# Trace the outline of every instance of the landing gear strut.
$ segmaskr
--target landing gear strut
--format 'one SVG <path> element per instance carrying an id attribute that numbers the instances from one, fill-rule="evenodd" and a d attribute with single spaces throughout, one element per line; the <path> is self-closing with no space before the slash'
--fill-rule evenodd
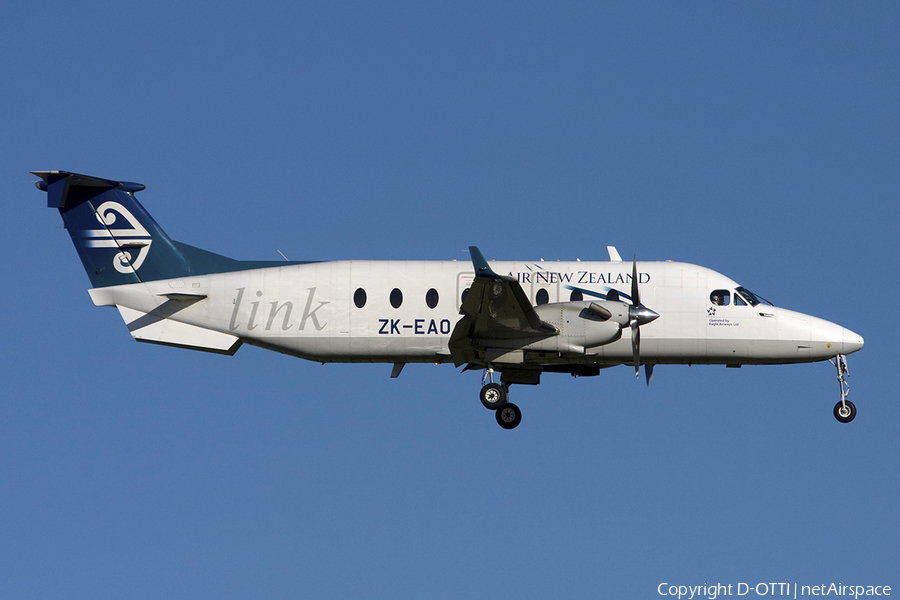
<path id="1" fill-rule="evenodd" d="M 837 420 L 842 423 L 849 423 L 856 417 L 857 410 L 854 404 L 846 399 L 849 392 L 849 385 L 846 381 L 844 376 L 849 374 L 846 357 L 840 354 L 835 357 L 835 360 L 830 360 L 831 363 L 836 366 L 837 372 L 837 377 L 840 387 L 841 400 L 834 407 L 834 415 Z"/>
<path id="2" fill-rule="evenodd" d="M 521 421 L 521 411 L 517 406 L 508 401 L 508 385 L 495 383 L 493 381 L 493 369 L 489 366 L 485 371 L 483 378 L 483 386 L 480 393 L 480 399 L 483 405 L 490 410 L 495 411 L 496 420 L 501 427 L 505 429 L 514 429 Z"/>

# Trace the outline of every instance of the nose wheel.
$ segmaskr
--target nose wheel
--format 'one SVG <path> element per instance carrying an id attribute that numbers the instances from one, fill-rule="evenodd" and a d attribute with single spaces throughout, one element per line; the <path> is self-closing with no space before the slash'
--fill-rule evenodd
<path id="1" fill-rule="evenodd" d="M 837 420 L 842 423 L 849 423 L 856 417 L 857 410 L 854 404 L 846 399 L 849 392 L 849 385 L 845 379 L 845 375 L 849 377 L 849 372 L 845 355 L 837 355 L 834 360 L 829 361 L 837 368 L 837 377 L 840 387 L 841 400 L 834 407 L 834 415 Z"/>
<path id="2" fill-rule="evenodd" d="M 856 408 L 854 404 L 847 400 L 842 400 L 837 403 L 834 408 L 834 415 L 836 419 L 842 423 L 847 423 L 853 420 L 856 415 Z"/>

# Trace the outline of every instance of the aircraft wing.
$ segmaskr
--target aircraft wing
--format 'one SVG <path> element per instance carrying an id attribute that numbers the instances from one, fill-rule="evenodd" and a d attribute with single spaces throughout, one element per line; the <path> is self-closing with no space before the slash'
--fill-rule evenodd
<path id="1" fill-rule="evenodd" d="M 536 340 L 556 335 L 560 332 L 556 327 L 543 321 L 537 313 L 516 278 L 499 275 L 492 270 L 477 247 L 469 247 L 476 276 L 462 304 L 460 312 L 463 316 L 454 329 L 449 344 L 451 353 L 457 366 L 467 362 L 482 362 L 486 350 L 494 348 L 514 349 Z"/>

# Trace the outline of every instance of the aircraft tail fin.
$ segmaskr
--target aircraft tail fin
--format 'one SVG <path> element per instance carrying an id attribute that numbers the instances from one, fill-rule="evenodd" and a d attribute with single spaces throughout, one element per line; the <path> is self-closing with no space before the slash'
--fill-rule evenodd
<path id="1" fill-rule="evenodd" d="M 62 171 L 33 172 L 43 180 L 35 184 L 48 194 L 48 207 L 58 209 L 93 286 L 102 287 L 185 276 L 191 272 L 188 261 L 177 246 L 135 198 L 134 193 L 146 187 L 138 183 L 120 182 Z"/>
<path id="2" fill-rule="evenodd" d="M 239 261 L 172 240 L 137 200 L 135 193 L 146 188 L 143 184 L 110 180 L 63 171 L 35 171 L 42 180 L 35 183 L 38 189 L 47 192 L 48 207 L 58 209 L 94 288 L 246 269 L 301 264 L 297 262 L 263 261 Z"/>

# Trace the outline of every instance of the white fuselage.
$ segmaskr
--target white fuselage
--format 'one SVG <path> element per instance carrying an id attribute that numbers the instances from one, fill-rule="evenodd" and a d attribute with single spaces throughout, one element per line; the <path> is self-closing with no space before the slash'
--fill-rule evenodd
<path id="1" fill-rule="evenodd" d="M 452 362 L 448 342 L 460 315 L 461 297 L 475 277 L 471 263 L 452 261 L 334 261 L 232 272 L 92 289 L 94 304 L 118 306 L 133 335 L 140 340 L 224 352 L 244 342 L 319 362 Z M 715 290 L 727 290 L 734 296 L 737 283 L 719 273 L 700 266 L 674 262 L 640 262 L 638 266 L 641 302 L 661 316 L 641 329 L 641 361 L 658 364 L 762 364 L 812 362 L 859 350 L 864 342 L 860 336 L 829 321 L 765 304 L 715 304 L 710 295 Z M 490 266 L 497 274 L 515 276 L 533 304 L 570 302 L 574 290 L 586 302 L 604 298 L 611 288 L 617 290 L 625 301 L 631 285 L 631 262 L 515 262 L 491 261 Z M 545 357 L 548 363 L 563 362 L 607 366 L 632 362 L 631 339 L 626 337 L 576 353 Z"/>

